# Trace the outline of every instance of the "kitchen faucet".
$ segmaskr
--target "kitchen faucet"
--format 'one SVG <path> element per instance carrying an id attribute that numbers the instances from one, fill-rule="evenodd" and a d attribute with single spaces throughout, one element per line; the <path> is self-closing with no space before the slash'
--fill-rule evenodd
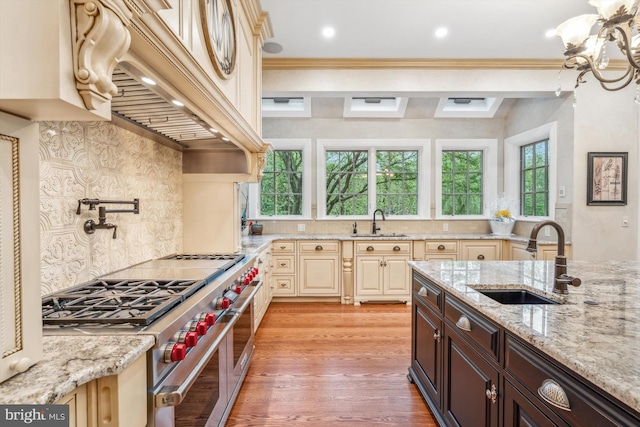
<path id="1" fill-rule="evenodd" d="M 581 280 L 577 278 L 567 275 L 567 260 L 564 254 L 565 244 L 565 236 L 562 227 L 557 223 L 550 220 L 544 220 L 534 225 L 530 235 L 530 238 L 526 250 L 535 253 L 537 250 L 537 236 L 541 228 L 547 225 L 552 226 L 556 230 L 558 235 L 557 250 L 557 254 L 555 258 L 554 284 L 553 293 L 568 294 L 568 285 L 576 286 L 580 286 Z"/>
<path id="2" fill-rule="evenodd" d="M 376 209 L 373 213 L 372 232 L 372 234 L 376 234 L 377 231 L 381 229 L 378 227 L 376 227 L 376 214 L 378 211 L 382 215 L 382 219 L 383 221 L 385 220 L 385 216 L 383 211 L 380 209 Z"/>

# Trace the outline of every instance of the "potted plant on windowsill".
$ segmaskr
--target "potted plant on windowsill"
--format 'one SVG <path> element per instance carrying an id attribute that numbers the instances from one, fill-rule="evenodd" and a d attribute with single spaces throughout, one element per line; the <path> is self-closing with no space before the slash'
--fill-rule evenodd
<path id="1" fill-rule="evenodd" d="M 511 212 L 512 201 L 507 198 L 503 194 L 490 204 L 490 217 L 489 222 L 492 234 L 497 235 L 511 235 L 516 221 Z"/>

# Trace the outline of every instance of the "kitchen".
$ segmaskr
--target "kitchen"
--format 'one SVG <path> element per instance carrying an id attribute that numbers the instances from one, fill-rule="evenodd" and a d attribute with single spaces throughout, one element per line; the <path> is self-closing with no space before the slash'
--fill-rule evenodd
<path id="1" fill-rule="evenodd" d="M 261 63 L 259 46 L 272 35 L 267 25 L 259 29 L 259 7 L 236 4 L 235 11 L 249 9 L 255 22 L 242 20 L 243 54 L 239 54 L 236 74 L 230 79 L 206 77 L 218 76 L 197 36 L 181 28 L 183 40 L 200 50 L 191 70 L 193 80 L 205 82 L 198 86 L 179 77 L 190 65 L 168 66 L 166 57 L 154 58 L 140 29 L 147 29 L 146 38 L 164 28 L 158 16 L 177 14 L 179 9 L 158 11 L 155 2 L 124 2 L 146 18 L 135 22 L 131 48 L 123 63 L 137 65 L 138 71 L 168 70 L 157 80 L 170 79 L 178 94 L 183 94 L 193 104 L 187 104 L 200 119 L 224 129 L 236 145 L 232 147 L 217 137 L 198 153 L 175 151 L 127 129 L 126 121 L 108 123 L 109 112 L 102 111 L 102 119 L 93 121 L 77 93 L 74 106 L 62 106 L 56 114 L 66 112 L 77 119 L 31 117 L 38 122 L 32 141 L 39 141 L 40 173 L 40 209 L 30 210 L 28 215 L 40 211 L 40 252 L 41 278 L 38 282 L 41 296 L 150 259 L 188 251 L 203 253 L 234 252 L 241 242 L 239 221 L 242 204 L 234 182 L 257 182 L 261 160 L 267 156 L 268 146 L 260 139 L 306 138 L 323 139 L 354 138 L 357 132 L 336 120 L 330 122 L 333 129 L 314 136 L 302 131 L 306 125 L 294 120 L 260 119 L 259 98 L 261 93 L 302 92 L 409 92 L 478 91 L 477 80 L 467 78 L 470 71 L 425 69 L 403 71 L 401 82 L 396 70 L 374 69 L 375 78 L 367 80 L 363 70 L 309 70 L 290 72 L 267 59 Z M 512 113 L 499 124 L 482 122 L 485 134 L 473 134 L 473 138 L 504 138 L 552 121 L 558 121 L 559 139 L 577 142 L 558 146 L 558 159 L 585 158 L 589 151 L 628 151 L 632 166 L 637 156 L 637 117 L 631 88 L 612 93 L 604 92 L 594 81 L 579 86 L 579 101 L 573 110 L 569 93 L 557 100 L 553 96 L 557 81 L 557 68 L 538 70 L 473 70 L 484 92 L 516 92 L 520 94 Z M 636 259 L 636 182 L 629 179 L 629 202 L 624 207 L 585 207 L 586 161 L 565 162 L 557 168 L 557 184 L 565 186 L 567 196 L 556 206 L 555 216 L 567 230 L 574 260 Z M 118 225 L 118 238 L 113 240 L 111 230 L 98 230 L 90 237 L 81 228 L 88 219 L 97 220 L 96 212 L 85 208 L 76 216 L 77 200 L 85 197 L 112 200 L 141 199 L 140 214 L 107 214 L 106 220 Z M 396 121 L 388 126 L 365 118 L 359 126 L 372 126 L 357 136 L 361 139 L 382 138 L 424 138 L 426 134 L 401 129 Z M 307 227 L 303 234 L 351 234 L 352 220 L 315 221 L 312 216 L 299 221 Z M 451 234 L 487 233 L 487 220 L 447 222 Z M 431 132 L 448 139 L 469 137 L 470 126 L 453 119 L 459 133 L 442 134 L 436 120 L 415 121 L 416 127 L 431 126 Z M 272 221 L 260 218 L 266 234 L 297 234 L 298 221 Z M 388 220 L 380 223 L 384 233 L 416 234 L 415 221 Z M 442 234 L 443 220 L 419 221 L 419 234 Z M 186 60 L 194 58 L 170 44 L 177 41 L 168 36 L 163 39 L 165 55 Z M 562 72 L 562 89 L 571 90 L 576 76 L 571 72 Z M 532 224 L 519 220 L 516 234 L 526 236 Z M 631 219 L 629 228 L 618 227 L 621 215 Z M 43 110 L 49 101 L 37 97 L 33 104 Z M 202 188 L 217 192 L 214 197 L 200 197 Z M 194 175 L 204 172 L 211 175 L 207 183 Z M 71 66 L 61 66 L 67 72 L 65 80 L 74 74 Z M 50 61 L 40 58 L 41 62 L 65 64 L 59 57 Z M 358 220 L 361 230 L 368 228 L 368 219 Z M 18 34 L 26 29 L 12 27 L 2 24 Z M 0 109 L 12 113 L 3 100 Z M 56 71 L 34 66 L 33 71 Z M 189 9 L 194 21 L 198 8 Z M 41 48 L 55 55 L 57 49 Z M 202 211 L 214 214 L 202 219 Z M 219 199 L 233 201 L 221 206 Z M 70 39 L 58 42 L 70 46 Z M 12 112 L 27 118 L 28 113 Z M 202 221 L 214 226 L 201 227 Z M 232 161 L 215 161 L 221 157 Z M 42 79 L 36 75 L 30 82 Z"/>

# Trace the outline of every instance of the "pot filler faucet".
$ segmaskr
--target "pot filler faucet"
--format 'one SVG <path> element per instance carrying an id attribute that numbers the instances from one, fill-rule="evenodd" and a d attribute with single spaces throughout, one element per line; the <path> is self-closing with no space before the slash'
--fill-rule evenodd
<path id="1" fill-rule="evenodd" d="M 581 285 L 581 279 L 567 275 L 567 262 L 565 254 L 564 256 L 565 242 L 565 238 L 564 231 L 558 223 L 550 220 L 545 220 L 538 223 L 533 227 L 526 250 L 535 253 L 537 250 L 537 243 L 536 239 L 539 232 L 544 226 L 549 225 L 556 229 L 558 235 L 557 252 L 555 259 L 554 283 L 553 292 L 561 294 L 568 294 L 568 286 L 569 284 L 576 287 Z"/>
<path id="2" fill-rule="evenodd" d="M 133 201 L 108 200 L 94 199 L 88 199 L 86 198 L 78 200 L 78 206 L 76 214 L 80 216 L 82 204 L 89 205 L 89 210 L 95 210 L 97 205 L 102 204 L 133 204 L 133 209 L 126 210 L 118 209 L 112 209 L 108 210 L 103 206 L 98 207 L 99 216 L 98 217 L 99 222 L 97 223 L 91 219 L 87 220 L 84 224 L 84 231 L 88 234 L 94 234 L 96 229 L 113 229 L 113 234 L 112 238 L 116 240 L 117 234 L 117 225 L 106 222 L 106 213 L 128 213 L 139 214 L 139 199 L 133 199 Z"/>
<path id="3" fill-rule="evenodd" d="M 385 216 L 383 211 L 380 209 L 376 209 L 373 213 L 372 232 L 372 234 L 376 234 L 379 229 L 380 231 L 380 227 L 376 227 L 376 214 L 378 211 L 382 215 L 382 219 L 383 221 L 385 220 Z"/>

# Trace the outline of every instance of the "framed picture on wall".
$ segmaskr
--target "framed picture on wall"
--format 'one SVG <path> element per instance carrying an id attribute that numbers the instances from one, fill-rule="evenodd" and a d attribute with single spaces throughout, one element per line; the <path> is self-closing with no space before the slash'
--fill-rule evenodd
<path id="1" fill-rule="evenodd" d="M 627 164 L 628 152 L 588 152 L 587 202 L 587 205 L 622 206 L 627 204 Z"/>

